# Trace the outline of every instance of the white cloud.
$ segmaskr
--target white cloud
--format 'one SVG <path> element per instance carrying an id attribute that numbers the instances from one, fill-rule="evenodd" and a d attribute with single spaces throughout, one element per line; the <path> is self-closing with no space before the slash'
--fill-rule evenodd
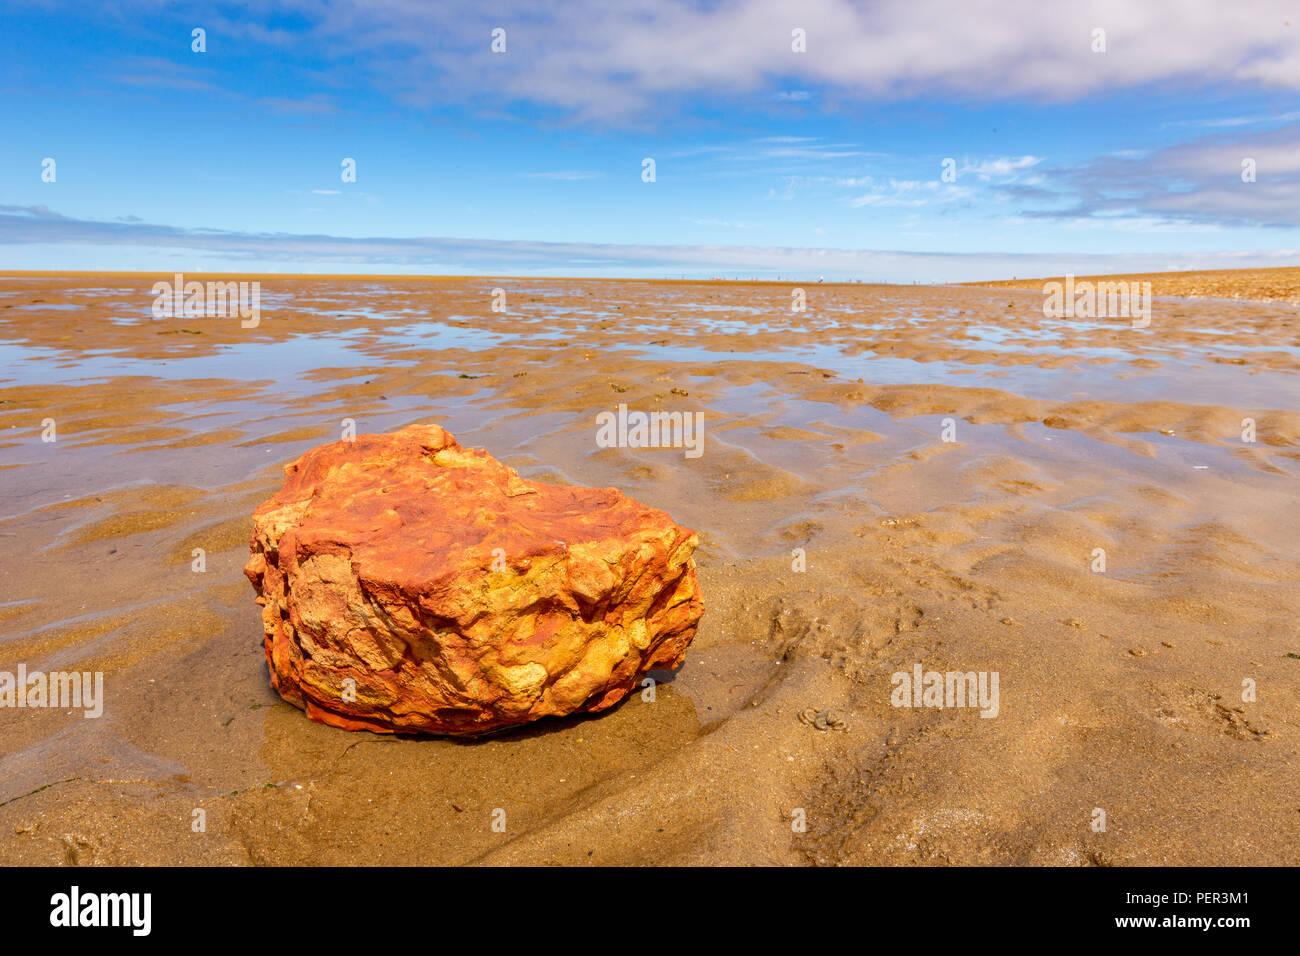
<path id="1" fill-rule="evenodd" d="M 1053 171 L 1047 181 L 1053 189 L 1019 192 L 1026 198 L 1057 201 L 1053 208 L 1025 212 L 1028 216 L 1093 220 L 1118 216 L 1182 224 L 1252 225 L 1281 227 L 1300 226 L 1300 127 L 1292 126 L 1244 137 L 1219 134 L 1145 153 L 1113 153 L 1073 168 Z M 1027 180 L 1003 187 L 1010 196 L 1030 186 Z M 1254 181 L 1243 180 L 1243 162 L 1253 160 Z"/>
<path id="2" fill-rule="evenodd" d="M 591 0 L 542 5 L 526 0 L 487 5 L 421 4 L 398 0 L 253 0 L 254 19 L 291 7 L 312 25 L 306 38 L 232 21 L 221 28 L 263 43 L 308 45 L 327 54 L 334 49 L 358 56 L 375 82 L 406 101 L 434 105 L 455 94 L 466 101 L 516 99 L 560 108 L 587 119 L 612 119 L 662 111 L 665 96 L 737 96 L 762 91 L 833 89 L 849 96 L 880 99 L 924 95 L 979 101 L 1019 98 L 1067 100 L 1156 84 L 1182 91 L 1235 86 L 1300 91 L 1300 19 L 1293 0 L 1224 3 L 1220 0 L 1073 0 L 1069 4 L 1027 0 L 899 0 L 868 4 L 842 0 L 745 0 L 704 4 L 680 0 Z M 490 30 L 500 24 L 509 30 L 509 54 L 502 56 L 489 51 Z M 795 25 L 807 31 L 807 53 L 792 53 L 789 34 Z M 1092 52 L 1092 30 L 1099 26 L 1106 30 L 1107 53 Z"/>
<path id="3" fill-rule="evenodd" d="M 985 181 L 1014 181 L 1019 178 L 1019 173 L 1035 166 L 1042 162 L 1042 157 L 1028 155 L 1017 157 L 998 157 L 986 158 L 976 161 L 966 160 L 964 165 L 959 168 L 958 175 L 971 174 Z"/>

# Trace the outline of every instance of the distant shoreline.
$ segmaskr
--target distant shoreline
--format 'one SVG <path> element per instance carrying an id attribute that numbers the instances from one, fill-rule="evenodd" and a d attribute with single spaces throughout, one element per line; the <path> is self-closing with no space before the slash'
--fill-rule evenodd
<path id="1" fill-rule="evenodd" d="M 670 278 L 560 276 L 436 274 L 291 273 L 187 270 L 185 274 L 214 279 L 255 275 L 260 279 L 299 281 L 461 282 L 468 280 L 519 282 L 638 282 L 681 285 L 712 284 L 735 286 L 782 286 L 799 285 L 908 287 L 915 286 L 1026 289 L 1041 290 L 1044 283 L 1064 279 L 1063 275 L 944 283 L 829 280 L 822 282 L 801 276 L 783 279 L 751 278 Z M 1254 269 L 1180 270 L 1157 272 L 1111 273 L 1076 275 L 1078 281 L 1117 279 L 1151 281 L 1155 295 L 1281 302 L 1300 305 L 1300 267 L 1271 267 Z M 160 270 L 0 270 L 0 278 L 107 276 L 152 278 L 173 272 Z"/>

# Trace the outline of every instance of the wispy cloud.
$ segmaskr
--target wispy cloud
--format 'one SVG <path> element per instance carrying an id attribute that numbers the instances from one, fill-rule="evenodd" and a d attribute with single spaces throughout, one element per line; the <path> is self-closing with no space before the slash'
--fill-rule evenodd
<path id="1" fill-rule="evenodd" d="M 854 144 L 844 144 L 834 145 L 825 144 L 821 145 L 789 146 L 770 147 L 760 150 L 758 155 L 764 158 L 775 159 L 799 159 L 830 160 L 874 155 L 870 152 L 861 149 L 849 148 Z"/>
<path id="2" fill-rule="evenodd" d="M 1138 255 L 1024 254 L 944 254 L 804 247 L 652 245 L 502 241 L 432 237 L 406 238 L 254 233 L 65 218 L 43 207 L 0 206 L 0 244 L 74 244 L 101 248 L 131 246 L 169 270 L 178 253 L 190 260 L 189 269 L 234 267 L 249 272 L 283 271 L 286 264 L 304 271 L 452 272 L 487 275 L 709 275 L 812 276 L 869 281 L 968 281 L 1015 276 L 1095 272 L 1300 265 L 1300 250 Z"/>
<path id="3" fill-rule="evenodd" d="M 872 187 L 871 191 L 849 199 L 848 204 L 853 208 L 872 207 L 918 207 L 937 202 L 950 202 L 970 196 L 970 191 L 964 187 L 935 180 L 927 181 L 890 179 L 880 184 L 869 183 Z"/>
<path id="4" fill-rule="evenodd" d="M 70 221 L 67 217 L 51 210 L 43 204 L 29 206 L 11 205 L 0 205 L 0 215 L 21 219 L 26 218 L 36 220 Z"/>
<path id="5" fill-rule="evenodd" d="M 124 71 L 110 76 L 113 81 L 130 86 L 190 92 L 219 93 L 223 92 L 214 75 L 191 65 L 156 57 L 132 57 L 125 60 L 122 65 Z"/>
<path id="6" fill-rule="evenodd" d="M 1231 128 L 1254 125 L 1262 125 L 1275 126 L 1279 124 L 1300 121 L 1300 112 L 1293 111 L 1282 113 L 1259 114 L 1246 116 L 1218 117 L 1207 117 L 1167 121 L 1161 124 L 1162 128 L 1181 127 L 1216 128 Z"/>
<path id="7" fill-rule="evenodd" d="M 984 181 L 1015 181 L 1025 171 L 1033 168 L 1043 161 L 1041 157 L 1026 155 L 1017 157 L 989 157 L 976 160 L 967 160 L 957 170 L 958 176 L 973 175 Z"/>

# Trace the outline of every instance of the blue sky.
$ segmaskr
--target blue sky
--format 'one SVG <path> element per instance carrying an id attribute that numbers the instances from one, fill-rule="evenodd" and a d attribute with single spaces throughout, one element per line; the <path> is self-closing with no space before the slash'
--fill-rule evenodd
<path id="1" fill-rule="evenodd" d="M 1300 9 L 1289 3 L 1147 2 L 849 3 L 842 0 L 526 4 L 295 2 L 276 4 L 5 4 L 0 42 L 0 268 L 606 275 L 745 275 L 943 281 L 1076 271 L 1300 264 Z M 341 182 L 342 159 L 356 159 L 356 183 Z M 191 50 L 193 28 L 206 30 L 206 53 Z M 1242 182 L 1241 162 L 1255 159 L 1256 181 Z M 642 182 L 642 160 L 654 158 L 656 181 Z M 41 181 L 44 158 L 55 159 L 55 182 Z M 496 27 L 505 30 L 505 53 L 490 50 Z M 795 29 L 806 31 L 806 52 L 792 50 Z M 943 181 L 943 160 L 951 159 L 956 181 Z"/>

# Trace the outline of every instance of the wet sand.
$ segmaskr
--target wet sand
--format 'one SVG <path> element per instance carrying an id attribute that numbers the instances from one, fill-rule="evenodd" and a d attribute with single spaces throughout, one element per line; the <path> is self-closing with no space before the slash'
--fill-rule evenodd
<path id="1" fill-rule="evenodd" d="M 259 276 L 262 320 L 151 317 L 151 284 L 167 275 L 0 276 L 0 669 L 104 671 L 104 715 L 0 708 L 0 863 L 503 864 L 1300 864 L 1300 586 L 1300 411 L 1300 308 L 1249 274 L 1216 279 L 1210 299 L 1177 284 L 1156 287 L 1151 327 L 1134 330 L 1126 319 L 1045 319 L 1040 279 L 1027 288 L 809 285 L 807 312 L 791 313 L 791 284 L 509 279 Z M 636 696 L 602 716 L 553 720 L 474 741 L 354 734 L 313 723 L 269 690 L 254 594 L 243 574 L 252 509 L 280 485 L 280 466 L 316 444 L 339 439 L 344 418 L 363 433 L 434 421 L 535 479 L 618 488 L 700 532 L 697 562 L 707 611 L 685 665 L 648 701 Z M 705 450 L 597 448 L 596 416 L 617 407 L 705 413 Z M 1001 702 L 992 720 L 973 708 L 893 707 L 892 673 L 927 670 L 998 673 Z M 839 729 L 799 719 L 806 710 L 836 712 Z M 496 287 L 507 291 L 508 313 L 490 311 Z M 40 440 L 48 417 L 58 440 Z"/>

